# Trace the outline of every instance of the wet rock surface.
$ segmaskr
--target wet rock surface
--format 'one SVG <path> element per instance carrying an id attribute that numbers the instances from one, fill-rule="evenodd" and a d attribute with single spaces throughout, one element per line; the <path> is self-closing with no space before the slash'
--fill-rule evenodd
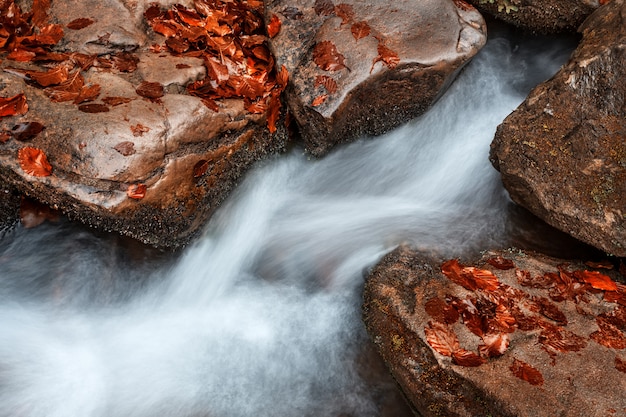
<path id="1" fill-rule="evenodd" d="M 612 416 L 626 413 L 626 401 L 622 395 L 626 387 L 626 289 L 617 265 L 605 262 L 584 264 L 516 250 L 486 252 L 480 260 L 465 264 L 455 260 L 441 261 L 403 246 L 383 258 L 368 277 L 364 295 L 363 317 L 370 335 L 394 377 L 415 409 L 423 416 Z"/>
<path id="2" fill-rule="evenodd" d="M 26 96 L 27 112 L 0 118 L 0 176 L 6 184 L 63 212 L 70 218 L 104 230 L 115 231 L 158 247 L 177 247 L 189 242 L 255 161 L 284 150 L 286 136 L 281 124 L 273 135 L 268 130 L 265 112 L 248 112 L 244 96 L 212 100 L 189 94 L 185 86 L 211 77 L 200 53 L 172 53 L 170 45 L 179 46 L 174 36 L 165 36 L 148 25 L 143 13 L 151 6 L 148 2 L 108 1 L 54 2 L 44 16 L 23 17 L 39 34 L 47 26 L 63 33 L 57 43 L 38 39 L 22 41 L 14 35 L 0 41 L 18 44 L 20 53 L 4 54 L 0 63 L 0 97 Z M 34 176 L 25 169 L 19 156 L 20 150 L 27 147 L 42 150 L 51 166 L 51 176 Z M 69 80 L 56 84 L 40 75 L 54 68 L 69 73 Z M 34 135 L 16 135 L 30 122 L 44 127 Z M 194 2 L 187 2 L 179 14 L 196 17 L 184 7 L 193 8 Z M 78 79 L 82 87 L 75 89 L 66 87 Z M 25 15 L 32 5 L 26 1 L 21 11 Z M 67 100 L 68 89 L 74 95 Z"/>
<path id="3" fill-rule="evenodd" d="M 498 128 L 491 146 L 490 161 L 501 173 L 503 182 L 512 199 L 555 227 L 591 245 L 616 256 L 626 256 L 626 146 L 624 139 L 626 132 L 626 93 L 623 78 L 626 71 L 626 27 L 623 22 L 623 15 L 626 10 L 625 1 L 617 0 L 604 6 L 591 16 L 582 27 L 583 39 L 567 64 L 550 80 L 536 87 L 527 98 Z"/>
<path id="4" fill-rule="evenodd" d="M 608 1 L 588 0 L 467 0 L 482 12 L 492 16 L 497 19 L 529 31 L 544 34 L 570 32 L 575 32 L 579 25 L 596 9 Z"/>
<path id="5" fill-rule="evenodd" d="M 290 82 L 286 92 L 289 109 L 299 126 L 307 151 L 316 156 L 325 155 L 335 144 L 352 141 L 364 135 L 379 135 L 425 112 L 448 86 L 462 67 L 486 42 L 486 30 L 483 18 L 473 7 L 465 3 L 446 0 L 375 2 L 361 1 L 303 0 L 293 1 L 273 0 L 266 3 L 266 22 L 277 18 L 281 23 L 280 30 L 271 41 L 271 47 L 279 66 L 285 65 L 290 74 Z"/>

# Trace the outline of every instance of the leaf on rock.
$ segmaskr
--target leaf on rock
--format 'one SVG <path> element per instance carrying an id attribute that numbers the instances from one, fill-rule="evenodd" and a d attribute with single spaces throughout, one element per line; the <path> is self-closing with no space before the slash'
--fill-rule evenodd
<path id="1" fill-rule="evenodd" d="M 609 291 L 617 291 L 618 288 L 616 282 L 614 281 L 608 276 L 596 271 L 580 270 L 574 272 L 574 276 L 578 279 L 588 284 L 595 289 Z"/>
<path id="2" fill-rule="evenodd" d="M 543 385 L 544 381 L 543 377 L 540 371 L 528 364 L 515 358 L 510 368 L 514 376 L 527 382 L 533 385 L 539 386 Z"/>
<path id="3" fill-rule="evenodd" d="M 35 35 L 35 42 L 41 45 L 45 45 L 49 46 L 56 45 L 63 37 L 64 33 L 63 29 L 60 25 L 54 24 L 49 24 L 40 28 L 39 34 Z"/>
<path id="4" fill-rule="evenodd" d="M 202 177 L 207 171 L 209 166 L 209 162 L 207 160 L 201 159 L 194 165 L 193 172 L 193 177 L 196 178 Z"/>
<path id="5" fill-rule="evenodd" d="M 0 96 L 0 117 L 10 116 L 21 115 L 25 114 L 28 110 L 28 106 L 25 95 L 21 93 L 11 97 L 5 98 Z"/>
<path id="6" fill-rule="evenodd" d="M 139 136 L 143 136 L 143 134 L 149 132 L 150 128 L 139 123 L 135 125 L 131 125 L 130 128 L 133 134 L 133 136 L 137 137 Z"/>
<path id="7" fill-rule="evenodd" d="M 343 55 L 339 53 L 335 45 L 330 41 L 323 41 L 316 44 L 313 50 L 313 60 L 320 68 L 326 71 L 335 71 L 347 68 L 345 65 L 345 59 Z"/>
<path id="8" fill-rule="evenodd" d="M 532 302 L 534 306 L 536 306 L 538 312 L 544 316 L 556 322 L 560 325 L 567 325 L 568 321 L 564 313 L 560 311 L 558 307 L 547 298 L 537 296 L 532 298 Z"/>
<path id="9" fill-rule="evenodd" d="M 64 83 L 69 77 L 69 72 L 67 66 L 63 65 L 58 66 L 47 71 L 31 71 L 27 73 L 28 77 L 36 82 L 43 87 L 47 87 L 52 85 L 56 85 Z"/>
<path id="10" fill-rule="evenodd" d="M 11 134 L 14 139 L 21 141 L 27 141 L 33 138 L 41 132 L 45 128 L 44 125 L 38 122 L 25 122 L 15 125 L 11 130 Z"/>
<path id="11" fill-rule="evenodd" d="M 322 85 L 330 95 L 337 91 L 337 84 L 335 80 L 331 77 L 326 75 L 319 75 L 315 77 L 314 87 L 317 87 L 321 85 Z"/>
<path id="12" fill-rule="evenodd" d="M 43 223 L 47 220 L 52 221 L 57 221 L 59 218 L 59 211 L 52 209 L 48 206 L 31 199 L 22 197 L 20 204 L 19 213 L 20 222 L 25 229 L 33 228 Z"/>
<path id="13" fill-rule="evenodd" d="M 262 114 L 267 112 L 268 108 L 267 99 L 260 99 L 256 101 L 252 101 L 248 99 L 244 99 L 244 108 L 249 112 L 253 114 Z"/>
<path id="14" fill-rule="evenodd" d="M 311 106 L 315 107 L 319 106 L 325 102 L 328 97 L 327 93 L 314 98 L 311 104 Z"/>
<path id="15" fill-rule="evenodd" d="M 438 297 L 435 297 L 428 300 L 424 305 L 425 311 L 431 318 L 437 322 L 448 324 L 453 324 L 458 320 L 460 316 L 457 310 L 452 306 L 446 303 L 446 301 Z"/>
<path id="16" fill-rule="evenodd" d="M 282 23 L 281 22 L 277 15 L 274 14 L 273 13 L 267 26 L 267 31 L 268 35 L 270 38 L 274 38 L 280 31 Z"/>
<path id="17" fill-rule="evenodd" d="M 139 184 L 132 184 L 128 186 L 127 191 L 127 196 L 132 199 L 143 199 L 145 196 L 147 189 L 146 185 L 141 183 Z"/>
<path id="18" fill-rule="evenodd" d="M 572 352 L 579 351 L 587 345 L 586 339 L 572 332 L 544 321 L 540 323 L 542 330 L 538 338 L 538 341 L 549 354 L 553 354 L 556 352 Z"/>
<path id="19" fill-rule="evenodd" d="M 334 9 L 335 14 L 342 19 L 342 24 L 346 24 L 350 22 L 354 17 L 355 13 L 352 5 L 343 3 L 342 3 L 335 6 Z"/>
<path id="20" fill-rule="evenodd" d="M 508 333 L 498 333 L 496 334 L 487 334 L 482 337 L 484 344 L 479 346 L 479 351 L 483 357 L 497 357 L 503 355 L 506 350 L 508 349 L 510 341 L 510 337 Z"/>
<path id="21" fill-rule="evenodd" d="M 128 52 L 121 52 L 123 53 L 116 54 L 113 58 L 113 64 L 116 69 L 121 72 L 131 73 L 135 71 L 139 62 L 138 56 L 132 53 Z"/>
<path id="22" fill-rule="evenodd" d="M 459 285 L 470 291 L 475 291 L 477 288 L 475 281 L 472 277 L 467 275 L 462 272 L 465 267 L 456 259 L 452 259 L 447 261 L 442 264 L 441 269 L 442 273 L 449 279 Z"/>
<path id="23" fill-rule="evenodd" d="M 84 102 L 93 101 L 99 96 L 101 89 L 100 85 L 94 84 L 95 85 L 83 86 L 78 94 L 74 100 L 73 99 L 74 104 L 79 104 Z"/>
<path id="24" fill-rule="evenodd" d="M 452 356 L 453 353 L 458 351 L 460 348 L 459 342 L 457 337 L 450 327 L 442 323 L 436 322 L 429 322 L 425 329 L 424 328 L 427 343 L 437 352 L 445 356 Z"/>
<path id="25" fill-rule="evenodd" d="M 355 22 L 351 27 L 351 31 L 355 39 L 358 40 L 362 38 L 366 37 L 370 34 L 371 30 L 371 29 L 367 22 L 365 21 Z"/>
<path id="26" fill-rule="evenodd" d="M 18 152 L 18 160 L 23 171 L 29 175 L 40 177 L 45 177 L 51 175 L 52 171 L 52 167 L 49 163 L 45 154 L 41 149 L 30 147 L 20 148 Z"/>
<path id="27" fill-rule="evenodd" d="M 334 13 L 334 5 L 332 1 L 330 0 L 316 0 L 314 6 L 314 11 L 320 16 L 328 16 Z"/>
<path id="28" fill-rule="evenodd" d="M 164 96 L 164 89 L 163 85 L 157 82 L 152 82 L 144 81 L 139 85 L 135 91 L 139 95 L 146 98 L 151 99 L 156 99 Z"/>
<path id="29" fill-rule="evenodd" d="M 8 131 L 0 131 L 0 143 L 4 143 L 7 141 L 12 138 L 12 134 Z"/>
<path id="30" fill-rule="evenodd" d="M 626 373 L 626 360 L 621 358 L 617 356 L 615 358 L 615 367 L 618 371 Z"/>
<path id="31" fill-rule="evenodd" d="M 134 99 L 126 97 L 110 96 L 108 96 L 101 99 L 106 104 L 110 106 L 117 106 L 119 105 L 128 103 Z"/>
<path id="32" fill-rule="evenodd" d="M 614 349 L 626 349 L 626 337 L 623 332 L 607 320 L 601 317 L 599 317 L 596 321 L 600 330 L 597 331 L 590 334 L 590 339 L 606 347 Z"/>
<path id="33" fill-rule="evenodd" d="M 515 266 L 512 260 L 504 258 L 505 257 L 500 256 L 497 256 L 487 259 L 487 263 L 500 270 L 506 270 L 513 269 Z"/>
<path id="34" fill-rule="evenodd" d="M 267 123 L 268 129 L 272 134 L 276 132 L 276 123 L 280 115 L 281 102 L 280 99 L 280 93 L 272 92 L 268 105 L 267 118 Z"/>
<path id="35" fill-rule="evenodd" d="M 452 352 L 452 362 L 457 365 L 467 367 L 477 367 L 481 365 L 486 362 L 486 360 L 474 352 L 463 349 L 459 349 L 459 350 Z"/>
<path id="36" fill-rule="evenodd" d="M 87 104 L 79 105 L 78 107 L 79 111 L 86 113 L 96 113 L 109 112 L 110 110 L 108 106 L 104 104 L 96 103 L 90 103 L 92 104 Z"/>
<path id="37" fill-rule="evenodd" d="M 93 19 L 87 18 L 78 18 L 73 20 L 66 25 L 67 28 L 73 30 L 79 30 L 89 26 L 95 22 Z"/>
<path id="38" fill-rule="evenodd" d="M 288 82 L 289 76 L 289 74 L 287 69 L 284 64 L 283 66 L 282 64 L 281 68 L 276 77 L 276 81 L 279 86 L 283 89 L 286 88 Z"/>
<path id="39" fill-rule="evenodd" d="M 132 155 L 136 153 L 136 151 L 134 148 L 134 143 L 130 141 L 125 141 L 118 143 L 114 148 L 115 150 L 124 156 L 128 156 Z"/>
<path id="40" fill-rule="evenodd" d="M 396 67 L 400 61 L 400 59 L 397 53 L 386 46 L 381 42 L 379 42 L 378 47 L 378 57 L 374 58 L 370 72 L 373 70 L 374 66 L 377 62 L 381 62 L 385 65 L 390 69 L 392 69 Z"/>

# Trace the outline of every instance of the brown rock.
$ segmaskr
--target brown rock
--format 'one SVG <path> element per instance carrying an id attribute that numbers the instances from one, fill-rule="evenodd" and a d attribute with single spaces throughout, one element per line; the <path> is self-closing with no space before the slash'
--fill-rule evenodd
<path id="1" fill-rule="evenodd" d="M 280 122 L 276 133 L 270 135 L 264 113 L 253 114 L 247 111 L 243 96 L 207 100 L 187 94 L 187 84 L 209 77 L 202 57 L 199 53 L 171 54 L 165 44 L 166 38 L 149 29 L 142 13 L 151 5 L 147 2 L 89 1 L 81 2 L 52 2 L 48 20 L 62 25 L 64 36 L 51 50 L 57 60 L 66 59 L 62 65 L 80 65 L 82 70 L 70 67 L 68 79 L 84 79 L 84 88 L 66 100 L 68 93 L 56 84 L 43 85 L 30 79 L 29 73 L 48 71 L 54 62 L 22 62 L 7 57 L 0 64 L 0 97 L 11 97 L 22 92 L 26 96 L 28 111 L 24 114 L 0 118 L 0 131 L 6 134 L 0 145 L 0 178 L 21 192 L 62 211 L 69 217 L 101 229 L 115 231 L 158 247 L 176 247 L 188 243 L 255 161 L 284 150 L 286 135 Z M 26 146 L 42 150 L 52 168 L 52 175 L 36 177 L 27 173 L 18 161 L 18 151 Z M 44 129 L 23 142 L 13 133 L 15 127 L 28 122 L 38 122 Z M 262 29 L 262 16 L 258 14 L 259 25 Z"/>
<path id="2" fill-rule="evenodd" d="M 401 246 L 381 260 L 369 276 L 365 287 L 363 315 L 369 334 L 410 402 L 424 417 L 436 416 L 603 416 L 626 414 L 626 378 L 622 366 L 626 353 L 626 287 L 611 278 L 622 279 L 616 271 L 603 269 L 597 270 L 583 264 L 515 250 L 486 252 L 481 260 L 468 267 L 454 260 L 443 263 Z"/>
<path id="3" fill-rule="evenodd" d="M 266 21 L 277 15 L 281 22 L 281 29 L 271 42 L 278 66 L 284 65 L 290 73 L 290 80 L 286 95 L 292 114 L 299 125 L 307 151 L 320 157 L 336 144 L 351 141 L 364 135 L 379 135 L 425 112 L 444 91 L 464 64 L 484 45 L 486 38 L 485 24 L 480 14 L 471 6 L 449 0 L 374 2 L 347 0 L 343 2 L 327 0 L 299 0 L 295 1 L 271 1 L 266 7 Z"/>
<path id="4" fill-rule="evenodd" d="M 550 80 L 534 89 L 526 100 L 498 127 L 491 149 L 490 160 L 501 173 L 504 185 L 515 202 L 525 207 L 548 223 L 581 240 L 616 256 L 626 256 L 626 143 L 624 139 L 626 132 L 626 85 L 623 81 L 626 71 L 626 55 L 622 46 L 626 40 L 626 30 L 621 17 L 626 10 L 624 0 L 615 0 L 597 11 L 582 26 L 583 40 L 566 65 Z"/>
<path id="5" fill-rule="evenodd" d="M 553 33 L 574 32 L 584 20 L 588 16 L 603 3 L 607 0 L 489 0 L 467 0 L 482 12 L 494 16 L 495 18 L 516 26 L 533 32 L 545 34 Z"/>

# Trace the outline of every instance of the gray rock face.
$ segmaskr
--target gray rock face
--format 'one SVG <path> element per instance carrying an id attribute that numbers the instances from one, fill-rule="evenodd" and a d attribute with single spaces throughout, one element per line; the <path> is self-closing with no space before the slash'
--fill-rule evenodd
<path id="1" fill-rule="evenodd" d="M 577 262 L 571 262 L 516 250 L 486 252 L 480 260 L 463 265 L 456 260 L 438 261 L 401 246 L 382 259 L 369 276 L 365 286 L 363 316 L 368 331 L 391 372 L 416 410 L 423 416 L 526 416 L 530 417 L 619 415 L 626 412 L 626 333 L 626 285 L 618 283 L 625 278 L 614 270 L 599 269 Z M 610 266 L 604 263 L 593 265 L 601 269 Z"/>
<path id="2" fill-rule="evenodd" d="M 319 157 L 338 143 L 351 141 L 363 135 L 378 135 L 424 112 L 445 90 L 465 63 L 483 46 L 486 40 L 485 24 L 481 15 L 470 5 L 447 0 L 377 2 L 348 0 L 340 3 L 329 0 L 303 0 L 291 1 L 273 0 L 266 3 L 266 22 L 274 16 L 281 21 L 281 29 L 270 43 L 279 66 L 284 65 L 290 73 L 290 82 L 286 94 L 290 110 L 298 124 L 308 152 Z"/>
<path id="3" fill-rule="evenodd" d="M 584 20 L 589 15 L 602 4 L 608 0 L 487 0 L 467 0 L 482 12 L 493 16 L 498 19 L 521 28 L 534 32 L 543 34 L 567 32 L 575 32 L 578 27 Z"/>
<path id="4" fill-rule="evenodd" d="M 526 100 L 498 127 L 491 149 L 490 159 L 502 175 L 502 180 L 512 199 L 555 227 L 587 243 L 616 256 L 626 256 L 626 143 L 623 138 L 626 133 L 626 85 L 623 81 L 626 74 L 626 27 L 623 21 L 626 5 L 623 0 L 615 0 L 600 9 L 589 18 L 582 27 L 583 39 L 568 63 L 550 80 L 534 89 Z"/>
<path id="5" fill-rule="evenodd" d="M 63 31 L 63 38 L 51 48 L 52 53 L 71 55 L 71 62 L 79 62 L 84 69 L 70 68 L 70 76 L 84 81 L 85 87 L 97 86 L 99 92 L 83 102 L 78 99 L 66 101 L 53 100 L 55 85 L 45 87 L 34 82 L 28 71 L 45 71 L 57 64 L 52 61 L 23 62 L 9 54 L 0 64 L 0 98 L 24 93 L 29 107 L 26 113 L 0 118 L 0 132 L 5 132 L 0 147 L 0 173 L 2 181 L 82 222 L 101 229 L 116 231 L 155 246 L 175 247 L 186 244 L 206 221 L 250 166 L 256 161 L 284 149 L 286 136 L 280 123 L 276 133 L 270 134 L 266 125 L 266 114 L 248 112 L 243 96 L 214 101 L 210 109 L 200 97 L 189 95 L 185 88 L 190 83 L 210 77 L 201 54 L 170 54 L 165 45 L 170 39 L 155 33 L 146 22 L 144 12 L 150 5 L 146 2 L 108 0 L 72 2 L 53 1 L 46 22 L 59 24 Z M 21 165 L 17 154 L 26 146 L 44 151 L 52 168 L 50 176 L 32 176 Z M 18 126 L 30 122 L 38 122 L 45 127 L 38 135 L 20 140 L 13 134 Z M 89 19 L 91 23 L 80 29 L 76 19 Z M 155 85 L 164 91 L 142 90 L 143 86 Z"/>

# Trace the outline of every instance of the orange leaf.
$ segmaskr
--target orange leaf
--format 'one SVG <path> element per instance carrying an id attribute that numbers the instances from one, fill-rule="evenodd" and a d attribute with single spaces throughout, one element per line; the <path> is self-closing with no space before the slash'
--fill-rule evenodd
<path id="1" fill-rule="evenodd" d="M 130 127 L 134 137 L 142 136 L 150 130 L 150 128 L 139 123 L 136 125 L 131 125 Z"/>
<path id="2" fill-rule="evenodd" d="M 580 270 L 574 272 L 574 276 L 578 279 L 590 285 L 595 289 L 610 291 L 617 291 L 618 288 L 616 282 L 614 281 L 608 276 L 596 271 Z"/>
<path id="3" fill-rule="evenodd" d="M 129 198 L 136 199 L 143 199 L 145 196 L 147 188 L 145 184 L 132 184 L 128 186 L 127 191 L 127 195 Z"/>
<path id="4" fill-rule="evenodd" d="M 543 385 L 544 381 L 543 377 L 540 371 L 528 364 L 515 358 L 510 368 L 510 369 L 515 376 L 533 385 Z"/>
<path id="5" fill-rule="evenodd" d="M 320 68 L 326 71 L 336 71 L 347 67 L 345 65 L 345 59 L 343 55 L 339 53 L 335 45 L 330 41 L 323 41 L 316 44 L 313 50 L 313 60 Z"/>
<path id="6" fill-rule="evenodd" d="M 40 177 L 45 177 L 51 175 L 52 171 L 52 167 L 49 163 L 45 154 L 42 150 L 30 147 L 26 147 L 18 150 L 18 160 L 22 169 L 25 172 L 30 175 Z"/>
<path id="7" fill-rule="evenodd" d="M 280 99 L 280 93 L 272 92 L 268 106 L 267 117 L 267 123 L 270 133 L 276 132 L 276 123 L 280 115 L 281 102 Z"/>
<path id="8" fill-rule="evenodd" d="M 350 22 L 353 18 L 355 14 L 353 8 L 353 6 L 349 4 L 342 3 L 335 6 L 334 9 L 335 14 L 342 19 L 342 24 L 345 24 Z"/>
<path id="9" fill-rule="evenodd" d="M 488 291 L 492 291 L 496 290 L 499 286 L 499 282 L 497 277 L 492 272 L 488 270 L 471 267 L 465 267 L 462 271 L 463 274 L 470 274 L 474 280 L 476 284 L 477 288 L 482 289 Z"/>
<path id="10" fill-rule="evenodd" d="M 459 314 L 457 310 L 452 306 L 447 304 L 443 299 L 436 297 L 430 299 L 426 302 L 424 306 L 426 313 L 436 321 L 441 323 L 452 324 L 456 322 L 459 318 Z"/>
<path id="11" fill-rule="evenodd" d="M 497 357 L 503 355 L 506 350 L 508 349 L 510 341 L 510 337 L 508 333 L 499 333 L 497 334 L 487 334 L 482 337 L 484 345 L 479 346 L 479 350 L 482 355 L 486 357 Z"/>
<path id="12" fill-rule="evenodd" d="M 459 349 L 459 350 L 452 352 L 452 359 L 453 363 L 460 366 L 469 367 L 476 367 L 481 365 L 487 361 L 478 355 L 474 352 L 463 349 Z"/>
<path id="13" fill-rule="evenodd" d="M 270 38 L 274 38 L 279 32 L 281 28 L 282 23 L 281 22 L 277 15 L 273 14 L 268 25 L 267 26 L 267 31 L 268 35 Z"/>
<path id="14" fill-rule="evenodd" d="M 326 94 L 324 94 L 317 97 L 312 101 L 311 105 L 314 107 L 315 107 L 319 106 L 325 102 L 328 97 L 328 95 Z"/>
<path id="15" fill-rule="evenodd" d="M 318 75 L 315 79 L 314 87 L 318 87 L 320 85 L 324 86 L 324 87 L 330 95 L 331 94 L 335 93 L 337 90 L 337 84 L 335 80 L 333 78 L 326 75 Z"/>
<path id="16" fill-rule="evenodd" d="M 280 87 L 284 89 L 287 85 L 289 76 L 289 74 L 285 65 L 282 65 L 281 68 L 276 77 L 276 81 Z"/>
<path id="17" fill-rule="evenodd" d="M 437 352 L 445 356 L 452 356 L 453 353 L 458 351 L 460 348 L 459 342 L 456 336 L 450 327 L 442 323 L 436 322 L 429 322 L 427 327 L 424 329 L 426 337 L 426 340 L 431 347 Z"/>
<path id="18" fill-rule="evenodd" d="M 84 28 L 94 23 L 94 20 L 93 20 L 89 18 L 77 18 L 70 22 L 66 25 L 67 28 L 73 30 L 79 30 Z"/>
<path id="19" fill-rule="evenodd" d="M 378 56 L 373 60 L 372 67 L 372 71 L 374 66 L 377 62 L 382 61 L 388 68 L 392 69 L 396 67 L 399 63 L 400 59 L 396 52 L 395 52 L 381 43 L 378 43 Z"/>
<path id="20" fill-rule="evenodd" d="M 501 256 L 496 256 L 491 258 L 487 259 L 487 263 L 488 263 L 494 267 L 501 270 L 506 270 L 511 269 L 515 267 L 514 262 Z"/>
<path id="21" fill-rule="evenodd" d="M 0 97 L 0 117 L 19 115 L 25 114 L 28 110 L 28 106 L 27 104 L 25 95 L 21 93 L 15 96 L 7 98 Z"/>
<path id="22" fill-rule="evenodd" d="M 67 67 L 63 65 L 58 66 L 49 70 L 41 72 L 37 71 L 32 71 L 27 73 L 28 77 L 36 82 L 43 87 L 47 87 L 51 85 L 57 85 L 62 83 L 66 81 L 69 77 L 69 72 Z"/>
<path id="23" fill-rule="evenodd" d="M 367 22 L 366 21 L 363 21 L 355 23 L 351 26 L 351 31 L 355 39 L 358 40 L 364 37 L 366 37 L 370 34 L 371 30 Z"/>
<path id="24" fill-rule="evenodd" d="M 600 330 L 590 334 L 590 338 L 599 344 L 612 349 L 626 349 L 626 338 L 621 330 L 605 319 L 599 318 L 596 321 L 600 329 Z"/>
<path id="25" fill-rule="evenodd" d="M 35 35 L 36 42 L 42 45 L 54 45 L 58 43 L 62 39 L 64 34 L 63 30 L 61 26 L 56 24 L 48 24 L 48 25 L 41 27 L 38 35 Z"/>
<path id="26" fill-rule="evenodd" d="M 164 96 L 164 89 L 163 85 L 157 82 L 150 82 L 144 81 L 139 85 L 135 91 L 139 95 L 150 99 L 154 99 L 159 98 Z"/>
<path id="27" fill-rule="evenodd" d="M 477 290 L 476 282 L 471 275 L 463 274 L 463 269 L 466 268 L 455 259 L 453 259 L 443 263 L 441 267 L 442 273 L 452 281 L 458 284 L 471 291 Z"/>

